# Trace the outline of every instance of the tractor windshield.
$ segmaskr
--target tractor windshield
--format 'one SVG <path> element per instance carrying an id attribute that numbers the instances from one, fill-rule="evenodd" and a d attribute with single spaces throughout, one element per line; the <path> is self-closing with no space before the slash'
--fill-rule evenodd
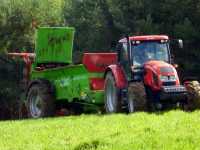
<path id="1" fill-rule="evenodd" d="M 140 41 L 136 41 L 138 42 L 133 42 L 132 49 L 133 65 L 135 66 L 142 67 L 144 63 L 150 60 L 159 60 L 167 62 L 169 62 L 169 47 L 167 42 L 159 41 L 146 41 L 142 42 Z"/>

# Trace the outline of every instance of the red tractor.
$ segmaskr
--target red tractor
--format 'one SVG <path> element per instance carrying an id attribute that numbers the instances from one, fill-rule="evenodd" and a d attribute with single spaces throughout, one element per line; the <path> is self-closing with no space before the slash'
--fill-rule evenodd
<path id="1" fill-rule="evenodd" d="M 133 112 L 139 110 L 147 109 L 152 111 L 156 110 L 160 110 L 169 104 L 185 104 L 187 96 L 187 91 L 185 87 L 180 84 L 179 77 L 176 70 L 177 65 L 173 64 L 173 62 L 170 51 L 170 41 L 167 35 L 150 35 L 148 36 L 138 36 L 128 37 L 120 40 L 117 45 L 116 52 L 117 50 L 118 59 L 117 63 L 111 65 L 107 67 L 105 74 L 105 108 L 108 113 L 112 113 L 121 112 L 124 108 L 128 110 L 128 112 Z M 182 40 L 177 40 L 178 46 L 183 47 L 183 43 Z"/>

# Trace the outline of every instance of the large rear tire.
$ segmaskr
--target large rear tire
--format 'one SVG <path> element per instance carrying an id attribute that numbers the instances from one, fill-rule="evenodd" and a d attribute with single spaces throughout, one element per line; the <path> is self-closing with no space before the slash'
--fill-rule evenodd
<path id="1" fill-rule="evenodd" d="M 117 113 L 121 112 L 121 97 L 120 90 L 116 85 L 115 78 L 114 78 L 112 73 L 110 72 L 108 72 L 105 79 L 105 97 L 104 95 L 105 103 L 105 109 L 107 113 Z"/>
<path id="2" fill-rule="evenodd" d="M 54 115 L 55 113 L 54 96 L 54 95 L 49 84 L 48 84 L 44 82 L 40 83 L 37 83 L 32 85 L 29 90 L 27 96 L 27 100 L 28 104 L 27 108 L 28 112 L 28 116 L 31 118 L 35 118 L 50 117 Z"/>

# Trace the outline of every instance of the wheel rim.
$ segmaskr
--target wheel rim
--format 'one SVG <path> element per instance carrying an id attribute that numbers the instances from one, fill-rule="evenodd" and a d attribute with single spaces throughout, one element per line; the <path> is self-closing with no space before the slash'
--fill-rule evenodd
<path id="1" fill-rule="evenodd" d="M 110 81 L 112 80 L 108 80 L 107 82 L 106 91 L 106 103 L 108 112 L 114 112 L 115 110 L 115 105 L 114 107 L 115 103 L 115 101 L 114 103 L 116 96 L 115 98 L 116 94 L 116 91 L 112 82 Z"/>
<path id="2" fill-rule="evenodd" d="M 33 91 L 30 97 L 30 113 L 33 118 L 37 118 L 41 116 L 42 112 L 42 107 L 41 109 L 42 105 L 42 99 L 38 93 L 36 89 L 35 91 Z"/>
<path id="3" fill-rule="evenodd" d="M 135 111 L 134 104 L 134 97 L 135 99 L 134 95 L 129 95 L 128 100 L 128 109 L 129 113 L 133 113 Z"/>

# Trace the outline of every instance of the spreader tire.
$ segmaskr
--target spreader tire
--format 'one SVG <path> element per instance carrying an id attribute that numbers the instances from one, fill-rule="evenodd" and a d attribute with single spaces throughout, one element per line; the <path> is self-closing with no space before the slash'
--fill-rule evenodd
<path id="1" fill-rule="evenodd" d="M 36 83 L 31 86 L 28 92 L 27 97 L 27 104 L 28 116 L 31 118 L 35 118 L 50 117 L 54 115 L 55 111 L 54 98 L 54 94 L 49 84 L 45 82 L 39 82 L 41 83 Z"/>
<path id="2" fill-rule="evenodd" d="M 121 89 L 117 88 L 116 84 L 115 79 L 113 76 L 112 72 L 108 72 L 105 79 L 105 97 L 104 95 L 105 103 L 105 109 L 107 113 L 117 113 L 121 112 L 121 97 L 120 90 Z"/>
<path id="3" fill-rule="evenodd" d="M 185 110 L 191 110 L 200 109 L 200 85 L 198 81 L 188 81 L 185 85 L 186 88 L 188 92 L 187 102 L 185 106 L 184 107 Z"/>

